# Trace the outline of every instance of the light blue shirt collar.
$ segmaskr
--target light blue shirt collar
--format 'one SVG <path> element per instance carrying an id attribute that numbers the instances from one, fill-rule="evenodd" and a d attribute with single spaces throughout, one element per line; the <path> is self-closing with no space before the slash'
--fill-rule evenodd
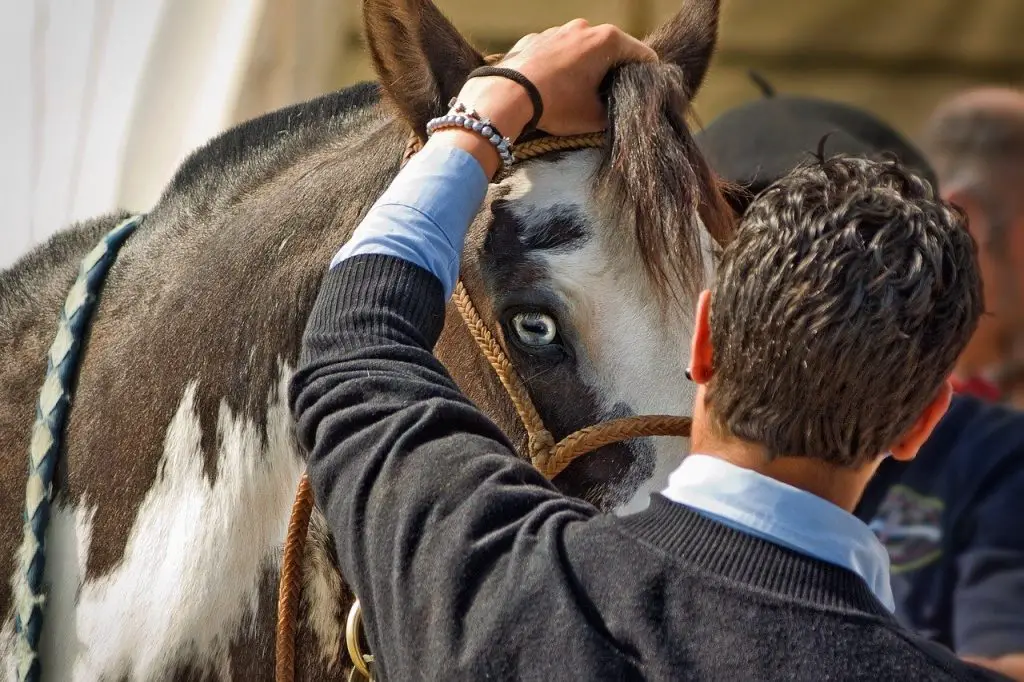
<path id="1" fill-rule="evenodd" d="M 707 455 L 690 454 L 672 474 L 663 495 L 669 499 L 688 506 L 730 527 L 851 570 L 862 578 L 877 597 L 891 612 L 895 609 L 890 582 L 890 564 L 887 551 L 867 525 L 843 509 L 817 496 L 753 471 Z"/>

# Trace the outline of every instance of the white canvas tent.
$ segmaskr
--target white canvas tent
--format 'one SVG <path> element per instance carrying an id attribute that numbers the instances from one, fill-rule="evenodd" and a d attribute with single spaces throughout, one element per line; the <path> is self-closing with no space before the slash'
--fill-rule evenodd
<path id="1" fill-rule="evenodd" d="M 328 90 L 337 65 L 336 45 L 355 3 L 332 0 L 24 0 L 7 3 L 0 27 L 0 151 L 0 268 L 7 266 L 32 247 L 69 223 L 120 207 L 141 211 L 151 206 L 181 160 L 196 147 L 239 120 Z"/>

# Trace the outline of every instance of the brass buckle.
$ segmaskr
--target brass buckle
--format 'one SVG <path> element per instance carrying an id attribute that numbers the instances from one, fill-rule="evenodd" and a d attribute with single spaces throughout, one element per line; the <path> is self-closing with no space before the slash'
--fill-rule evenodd
<path id="1" fill-rule="evenodd" d="M 360 601 L 356 599 L 353 604 L 348 615 L 346 626 L 346 645 L 351 660 L 353 664 L 353 668 L 348 677 L 349 682 L 373 682 L 373 677 L 370 668 L 374 660 L 374 656 L 363 652 L 361 642 L 362 634 L 362 618 Z"/>

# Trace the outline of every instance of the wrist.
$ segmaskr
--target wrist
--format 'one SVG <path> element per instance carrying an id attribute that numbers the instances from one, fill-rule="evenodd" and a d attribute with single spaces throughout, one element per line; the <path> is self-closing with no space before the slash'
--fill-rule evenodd
<path id="1" fill-rule="evenodd" d="M 467 82 L 455 101 L 481 118 L 488 120 L 496 132 L 512 141 L 516 140 L 534 115 L 532 102 L 526 89 L 513 81 L 498 77 L 479 77 Z M 503 163 L 501 155 L 492 143 L 477 132 L 457 127 L 445 127 L 437 130 L 431 134 L 431 141 L 427 144 L 454 146 L 470 153 L 480 164 L 488 178 L 492 178 Z"/>
<path id="2" fill-rule="evenodd" d="M 517 83 L 508 79 L 499 77 L 481 77 L 471 79 L 466 83 L 456 99 L 468 108 L 476 111 L 479 115 L 490 119 L 502 135 L 515 142 L 533 117 L 533 105 L 525 88 Z"/>
<path id="3" fill-rule="evenodd" d="M 461 128 L 454 127 L 437 130 L 426 144 L 433 146 L 441 145 L 461 149 L 473 156 L 480 165 L 489 181 L 494 176 L 502 165 L 502 159 L 494 145 L 477 133 Z"/>

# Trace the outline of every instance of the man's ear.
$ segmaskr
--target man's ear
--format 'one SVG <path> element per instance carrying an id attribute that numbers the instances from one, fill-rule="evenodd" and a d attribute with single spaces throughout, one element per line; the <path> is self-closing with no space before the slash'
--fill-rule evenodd
<path id="1" fill-rule="evenodd" d="M 908 461 L 913 459 L 924 444 L 948 409 L 952 399 L 953 391 L 951 383 L 947 380 L 940 387 L 933 398 L 898 443 L 890 448 L 893 458 L 900 461 Z"/>
<path id="2" fill-rule="evenodd" d="M 694 331 L 691 346 L 690 364 L 689 369 L 692 380 L 698 384 L 705 384 L 710 380 L 713 373 L 710 321 L 711 307 L 711 294 L 710 290 L 703 290 L 698 299 Z"/>

